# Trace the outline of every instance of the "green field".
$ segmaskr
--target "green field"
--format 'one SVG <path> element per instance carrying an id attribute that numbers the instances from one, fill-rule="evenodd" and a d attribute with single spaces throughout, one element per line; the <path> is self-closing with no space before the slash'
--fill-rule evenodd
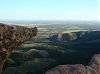
<path id="1" fill-rule="evenodd" d="M 65 33 L 78 32 L 83 31 L 87 31 L 89 30 L 78 27 L 71 27 L 69 28 L 68 28 L 64 31 L 61 33 Z"/>

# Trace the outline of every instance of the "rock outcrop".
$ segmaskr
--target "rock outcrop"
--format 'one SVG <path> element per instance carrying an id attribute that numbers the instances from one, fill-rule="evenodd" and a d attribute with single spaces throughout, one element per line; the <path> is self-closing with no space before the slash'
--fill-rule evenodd
<path id="1" fill-rule="evenodd" d="M 31 28 L 26 27 L 22 26 L 10 26 L 9 24 L 9 26 L 5 24 L 0 23 L 0 74 L 1 74 L 3 65 L 6 60 L 12 51 L 13 50 L 19 46 L 25 41 L 30 38 L 36 35 L 37 33 L 37 27 Z"/>
<path id="2" fill-rule="evenodd" d="M 52 69 L 46 72 L 45 74 L 100 74 L 100 54 L 95 54 L 97 55 L 94 55 L 91 61 L 89 66 L 85 66 L 81 64 L 71 65 L 59 65 L 59 66 Z"/>

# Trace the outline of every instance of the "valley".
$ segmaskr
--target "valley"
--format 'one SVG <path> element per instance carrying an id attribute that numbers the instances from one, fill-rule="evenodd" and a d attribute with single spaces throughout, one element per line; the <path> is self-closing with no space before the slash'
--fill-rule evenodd
<path id="1" fill-rule="evenodd" d="M 86 24 L 83 26 L 78 24 L 64 25 L 54 24 L 52 25 L 37 25 L 38 29 L 38 31 L 37 36 L 34 37 L 28 40 L 22 44 L 22 45 L 12 52 L 10 56 L 6 62 L 4 66 L 3 74 L 43 74 L 49 70 L 59 65 L 69 64 L 71 65 L 75 64 L 79 64 L 88 65 L 93 55 L 99 53 L 100 51 L 100 33 L 99 26 L 93 25 L 91 27 L 91 24 L 86 26 Z"/>

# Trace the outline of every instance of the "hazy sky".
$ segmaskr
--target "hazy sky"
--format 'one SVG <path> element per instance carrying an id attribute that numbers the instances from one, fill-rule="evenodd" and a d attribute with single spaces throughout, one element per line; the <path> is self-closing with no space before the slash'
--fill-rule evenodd
<path id="1" fill-rule="evenodd" d="M 6 20 L 4 19 L 9 20 L 100 20 L 100 13 L 99 15 L 100 9 L 99 11 L 100 7 L 100 0 L 0 0 L 0 20 Z"/>

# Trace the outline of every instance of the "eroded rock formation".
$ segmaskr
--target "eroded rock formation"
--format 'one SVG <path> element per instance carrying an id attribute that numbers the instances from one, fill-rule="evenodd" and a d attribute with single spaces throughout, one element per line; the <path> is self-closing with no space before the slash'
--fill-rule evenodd
<path id="1" fill-rule="evenodd" d="M 0 23 L 0 74 L 1 74 L 3 65 L 6 60 L 12 51 L 13 50 L 19 46 L 25 41 L 30 38 L 36 35 L 37 33 L 37 27 L 31 28 L 29 28 L 21 26 L 9 26 L 5 24 Z"/>
<path id="2" fill-rule="evenodd" d="M 100 54 L 95 54 L 97 55 L 94 55 L 91 61 L 89 66 L 85 66 L 81 64 L 71 65 L 60 65 L 52 69 L 45 73 L 46 74 L 100 74 Z"/>

